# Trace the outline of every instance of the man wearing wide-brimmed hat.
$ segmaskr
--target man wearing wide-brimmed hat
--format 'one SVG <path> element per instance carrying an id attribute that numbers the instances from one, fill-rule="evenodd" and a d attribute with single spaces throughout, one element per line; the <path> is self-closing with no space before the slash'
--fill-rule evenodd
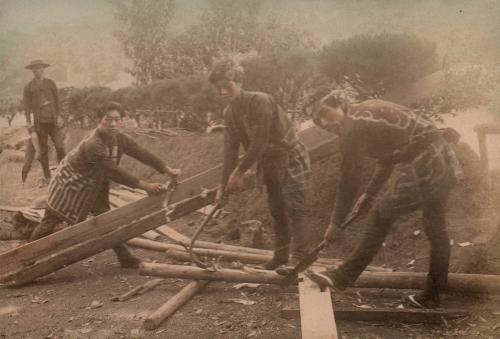
<path id="1" fill-rule="evenodd" d="M 51 65 L 41 60 L 33 60 L 25 67 L 33 72 L 34 78 L 24 87 L 24 101 L 27 126 L 30 131 L 35 131 L 38 138 L 40 149 L 39 157 L 44 173 L 44 179 L 47 184 L 51 176 L 49 167 L 48 152 L 48 136 L 52 139 L 56 150 L 58 162 L 64 158 L 65 152 L 63 137 L 58 124 L 58 118 L 60 111 L 60 105 L 57 87 L 54 81 L 44 77 L 44 70 Z M 33 114 L 33 123 L 30 115 Z"/>

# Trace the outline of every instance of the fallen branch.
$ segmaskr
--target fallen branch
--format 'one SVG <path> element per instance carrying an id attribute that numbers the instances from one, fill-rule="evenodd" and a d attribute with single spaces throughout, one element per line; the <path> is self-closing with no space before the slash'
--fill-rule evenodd
<path id="1" fill-rule="evenodd" d="M 147 292 L 153 289 L 164 281 L 164 279 L 153 279 L 143 284 L 138 286 L 127 292 L 119 296 L 118 296 L 111 298 L 111 301 L 118 302 L 116 301 L 122 302 L 128 300 L 134 296 L 142 294 Z"/>

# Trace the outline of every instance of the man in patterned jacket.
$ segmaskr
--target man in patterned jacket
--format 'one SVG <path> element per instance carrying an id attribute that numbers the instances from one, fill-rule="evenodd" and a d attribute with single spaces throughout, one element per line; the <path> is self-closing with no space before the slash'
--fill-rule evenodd
<path id="1" fill-rule="evenodd" d="M 159 194 L 162 190 L 162 185 L 158 183 L 149 183 L 138 179 L 134 176 L 118 166 L 122 155 L 126 154 L 155 169 L 160 173 L 175 176 L 179 175 L 179 170 L 170 168 L 159 158 L 137 144 L 127 136 L 119 132 L 119 128 L 124 112 L 118 103 L 109 103 L 99 114 L 100 123 L 98 128 L 94 131 L 63 159 L 49 185 L 49 192 L 45 214 L 41 222 L 34 230 L 29 241 L 36 240 L 52 233 L 55 227 L 65 221 L 70 224 L 75 224 L 85 220 L 89 214 L 98 215 L 109 210 L 109 192 L 110 180 L 134 188 L 141 188 L 151 194 Z M 140 263 L 139 259 L 132 255 L 124 244 L 113 248 L 123 268 L 136 268 Z"/>
<path id="2" fill-rule="evenodd" d="M 461 172 L 454 153 L 450 147 L 448 141 L 458 142 L 458 135 L 453 131 L 448 131 L 446 137 L 428 120 L 405 107 L 390 102 L 379 100 L 369 100 L 356 104 L 350 104 L 341 91 L 326 92 L 320 90 L 313 108 L 314 120 L 316 124 L 340 136 L 341 153 L 343 157 L 335 204 L 329 225 L 325 234 L 325 241 L 332 242 L 339 239 L 343 230 L 342 226 L 349 213 L 367 211 L 374 197 L 391 175 L 395 171 L 394 181 L 386 193 L 372 211 L 362 241 L 345 262 L 336 269 L 317 273 L 307 272 L 311 279 L 322 285 L 341 290 L 353 284 L 377 253 L 394 222 L 401 216 L 418 209 L 423 210 L 423 226 L 431 246 L 430 265 L 425 291 L 409 298 L 412 304 L 420 307 L 433 308 L 440 306 L 439 294 L 446 287 L 450 253 L 450 245 L 445 223 L 446 203 L 451 189 L 455 184 Z M 364 157 L 370 157 L 378 160 L 376 169 L 370 181 L 352 208 L 351 208 L 361 184 L 362 164 Z"/>
<path id="3" fill-rule="evenodd" d="M 305 227 L 305 188 L 310 172 L 310 166 L 308 153 L 304 145 L 299 139 L 292 122 L 270 94 L 259 92 L 251 92 L 242 89 L 243 68 L 230 60 L 225 60 L 215 65 L 208 79 L 216 88 L 219 95 L 230 102 L 224 111 L 225 127 L 223 175 L 217 199 L 221 199 L 223 192 L 230 192 L 242 185 L 244 175 L 253 165 L 257 164 L 257 178 L 261 176 L 267 189 L 269 207 L 274 220 L 275 246 L 273 258 L 263 266 L 271 270 L 288 263 L 290 239 L 294 241 L 294 257 L 300 258 L 308 252 L 308 231 Z M 238 159 L 240 144 L 246 151 L 242 157 Z"/>

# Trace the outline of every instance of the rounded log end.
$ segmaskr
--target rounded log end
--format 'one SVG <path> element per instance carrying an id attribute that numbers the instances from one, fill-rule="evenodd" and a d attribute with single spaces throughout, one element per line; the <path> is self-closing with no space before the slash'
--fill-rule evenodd
<path id="1" fill-rule="evenodd" d="M 146 330 L 150 331 L 155 330 L 158 326 L 155 322 L 155 321 L 149 318 L 146 318 L 143 323 L 143 328 Z"/>

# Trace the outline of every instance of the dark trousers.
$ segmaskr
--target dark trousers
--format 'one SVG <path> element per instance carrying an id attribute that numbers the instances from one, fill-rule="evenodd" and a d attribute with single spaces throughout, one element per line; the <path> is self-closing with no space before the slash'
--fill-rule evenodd
<path id="1" fill-rule="evenodd" d="M 48 150 L 49 152 L 48 143 L 49 135 L 55 147 L 58 163 L 64 158 L 66 154 L 64 144 L 64 139 L 63 135 L 57 125 L 53 123 L 40 123 L 36 131 L 39 142 L 40 150 L 39 158 L 44 174 L 45 178 L 50 178 L 51 176 L 49 165 Z"/>
<path id="2" fill-rule="evenodd" d="M 268 203 L 273 220 L 273 225 L 275 237 L 275 255 L 288 257 L 290 243 L 292 238 L 294 247 L 293 252 L 294 256 L 300 258 L 309 252 L 309 233 L 305 226 L 305 194 L 304 190 L 295 190 L 291 192 L 283 193 L 283 189 L 287 183 L 288 178 L 287 173 L 287 161 L 285 155 L 281 159 L 279 154 L 262 161 L 263 179 L 268 195 Z"/>
<path id="3" fill-rule="evenodd" d="M 404 211 L 390 208 L 390 204 L 382 202 L 374 211 L 366 228 L 362 241 L 345 262 L 335 270 L 326 272 L 336 281 L 340 288 L 346 287 L 353 284 L 366 267 L 376 255 L 393 224 L 399 217 L 412 211 L 408 210 Z M 430 243 L 430 264 L 426 290 L 432 293 L 438 293 L 446 287 L 450 256 L 450 242 L 446 228 L 445 213 L 447 199 L 449 194 L 449 189 L 432 198 L 423 202 L 421 207 L 423 214 L 423 225 L 424 231 Z"/>
<path id="4" fill-rule="evenodd" d="M 60 217 L 46 209 L 45 214 L 40 223 L 34 230 L 31 235 L 29 239 L 30 242 L 41 238 L 49 235 L 53 233 L 56 226 L 61 225 L 64 221 Z M 113 248 L 113 250 L 116 254 L 120 261 L 129 259 L 130 253 L 126 245 L 122 244 Z"/>

